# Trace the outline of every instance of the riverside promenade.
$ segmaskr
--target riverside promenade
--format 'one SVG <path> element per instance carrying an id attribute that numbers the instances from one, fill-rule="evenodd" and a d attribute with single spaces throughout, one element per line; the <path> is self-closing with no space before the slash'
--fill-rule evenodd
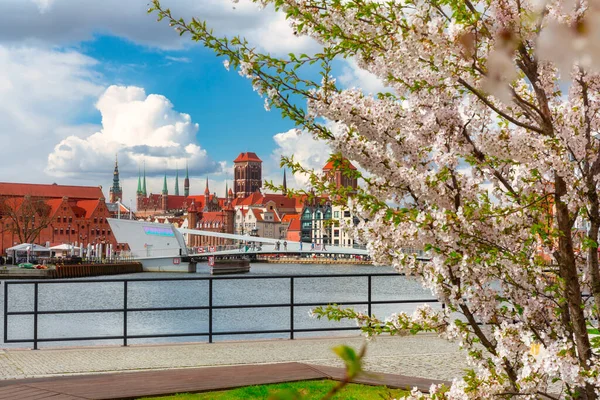
<path id="1" fill-rule="evenodd" d="M 39 350 L 5 349 L 0 351 L 0 399 L 9 398 L 19 389 L 32 391 L 32 398 L 41 394 L 35 391 L 56 387 L 64 388 L 64 398 L 121 398 L 186 391 L 199 391 L 291 380 L 330 378 L 343 378 L 342 363 L 331 350 L 335 345 L 346 344 L 358 349 L 364 341 L 361 336 L 286 340 L 266 340 L 187 344 L 135 345 L 127 347 L 103 346 L 80 348 L 47 348 Z M 379 382 L 398 387 L 418 386 L 425 389 L 434 381 L 447 381 L 461 375 L 466 365 L 464 355 L 455 345 L 428 333 L 415 336 L 397 337 L 379 337 L 369 341 L 364 364 L 367 371 L 385 375 L 364 377 L 362 382 L 375 384 Z M 123 396 L 107 394 L 107 390 L 118 390 Z M 96 394 L 83 395 L 98 386 Z M 68 396 L 68 387 L 75 387 Z M 158 383 L 169 382 L 162 386 Z"/>

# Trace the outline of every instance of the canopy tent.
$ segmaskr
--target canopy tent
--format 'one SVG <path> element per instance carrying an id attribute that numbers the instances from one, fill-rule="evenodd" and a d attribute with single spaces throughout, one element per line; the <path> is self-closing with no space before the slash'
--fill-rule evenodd
<path id="1" fill-rule="evenodd" d="M 24 243 L 5 249 L 8 251 L 21 251 L 26 252 L 28 251 L 33 253 L 48 252 L 51 250 L 43 246 L 35 244 Z"/>
<path id="2" fill-rule="evenodd" d="M 81 248 L 70 244 L 61 244 L 49 248 L 49 250 L 53 251 L 57 256 L 60 252 L 60 256 L 75 255 L 73 254 L 77 253 L 81 254 Z"/>
<path id="3" fill-rule="evenodd" d="M 27 243 L 23 243 L 6 249 L 7 254 L 10 254 L 12 251 L 12 256 L 13 264 L 17 265 L 18 263 L 23 262 L 29 262 L 31 258 L 36 258 L 39 256 L 50 256 L 50 249 L 40 245 Z"/>

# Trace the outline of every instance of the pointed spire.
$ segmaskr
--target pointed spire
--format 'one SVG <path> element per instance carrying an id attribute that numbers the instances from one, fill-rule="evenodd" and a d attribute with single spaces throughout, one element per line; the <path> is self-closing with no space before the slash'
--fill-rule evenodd
<path id="1" fill-rule="evenodd" d="M 118 164 L 118 156 L 116 153 L 115 166 L 113 176 L 113 184 L 109 191 L 110 193 L 110 202 L 114 203 L 115 202 L 121 199 L 122 199 L 122 189 L 120 185 L 119 177 Z"/>
<path id="2" fill-rule="evenodd" d="M 206 186 L 204 194 L 206 195 L 210 195 L 209 185 L 208 180 L 208 176 L 206 179 Z"/>
<path id="3" fill-rule="evenodd" d="M 166 171 L 165 169 L 164 180 L 162 194 L 165 195 L 169 194 L 168 193 L 167 184 L 167 176 Z"/>
<path id="4" fill-rule="evenodd" d="M 176 176 L 175 187 L 174 194 L 177 196 L 179 196 L 179 191 L 178 174 L 178 168 L 176 171 Z"/>
<path id="5" fill-rule="evenodd" d="M 283 194 L 286 195 L 287 193 L 287 188 L 286 175 L 286 171 L 284 167 L 283 180 Z"/>
<path id="6" fill-rule="evenodd" d="M 142 194 L 145 196 L 147 196 L 146 181 L 146 174 L 145 161 L 144 159 L 144 164 L 143 179 Z"/>
<path id="7" fill-rule="evenodd" d="M 141 169 L 138 164 L 138 184 L 136 194 L 138 195 L 142 194 L 141 179 Z"/>
<path id="8" fill-rule="evenodd" d="M 227 198 L 228 196 L 228 184 L 226 180 L 225 196 L 223 197 Z"/>

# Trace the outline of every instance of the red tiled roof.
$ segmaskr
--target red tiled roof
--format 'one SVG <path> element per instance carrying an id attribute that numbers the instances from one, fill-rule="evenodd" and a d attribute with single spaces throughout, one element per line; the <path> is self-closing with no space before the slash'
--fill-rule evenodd
<path id="1" fill-rule="evenodd" d="M 251 152 L 248 152 L 244 153 L 240 153 L 236 159 L 235 158 L 234 163 L 239 162 L 251 161 L 256 162 L 262 162 L 262 161 L 255 153 Z"/>
<path id="2" fill-rule="evenodd" d="M 256 209 L 252 209 L 252 211 L 257 221 L 263 221 L 263 218 L 261 214 L 260 210 Z"/>
<path id="3" fill-rule="evenodd" d="M 39 184 L 31 184 L 0 182 L 0 194 L 8 196 L 22 196 L 29 195 L 38 197 L 55 198 L 61 198 L 65 196 L 71 199 L 94 199 L 105 198 L 100 187 L 74 186 Z"/>
<path id="4" fill-rule="evenodd" d="M 340 167 L 336 168 L 334 165 L 334 163 L 333 161 L 329 161 L 323 168 L 323 171 L 327 171 L 335 169 L 340 169 L 338 168 Z M 357 168 L 348 160 L 344 160 L 348 162 L 348 165 L 351 170 L 356 170 Z"/>
<path id="5" fill-rule="evenodd" d="M 285 214 L 281 219 L 281 222 L 290 222 L 294 219 L 295 219 L 299 218 L 299 214 L 295 213 L 287 213 L 289 214 Z"/>
<path id="6" fill-rule="evenodd" d="M 88 219 L 90 218 L 96 209 L 99 203 L 99 200 L 82 200 L 77 202 L 77 206 L 85 210 L 85 218 Z"/>
<path id="7" fill-rule="evenodd" d="M 60 206 L 63 202 L 63 201 L 64 200 L 56 198 L 58 199 L 51 199 L 44 202 L 50 206 L 50 216 L 54 216 L 58 210 Z"/>
<path id="8" fill-rule="evenodd" d="M 300 231 L 301 229 L 300 219 L 299 218 L 295 218 L 291 220 L 287 230 L 290 231 Z"/>
<path id="9" fill-rule="evenodd" d="M 224 218 L 224 213 L 220 212 L 221 211 L 217 211 L 215 212 L 205 212 L 203 213 L 202 222 L 222 222 Z"/>

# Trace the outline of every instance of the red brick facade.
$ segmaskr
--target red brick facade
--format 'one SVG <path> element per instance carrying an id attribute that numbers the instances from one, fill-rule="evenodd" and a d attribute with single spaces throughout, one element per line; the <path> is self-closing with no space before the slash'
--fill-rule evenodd
<path id="1" fill-rule="evenodd" d="M 0 183 L 0 197 L 4 199 L 4 207 L 10 207 L 12 210 L 0 210 L 0 254 L 5 254 L 5 249 L 19 243 L 20 237 L 18 231 L 19 221 L 15 222 L 13 218 L 23 218 L 21 208 L 27 196 L 35 197 L 47 205 L 46 210 L 48 214 L 44 221 L 42 228 L 31 242 L 45 246 L 48 242 L 53 245 L 64 243 L 82 243 L 85 247 L 89 243 L 94 244 L 98 243 L 113 244 L 114 248 L 118 249 L 117 244 L 106 218 L 110 216 L 102 191 L 100 187 L 88 187 L 10 183 Z M 37 224 L 41 223 L 42 218 L 38 218 Z"/>

